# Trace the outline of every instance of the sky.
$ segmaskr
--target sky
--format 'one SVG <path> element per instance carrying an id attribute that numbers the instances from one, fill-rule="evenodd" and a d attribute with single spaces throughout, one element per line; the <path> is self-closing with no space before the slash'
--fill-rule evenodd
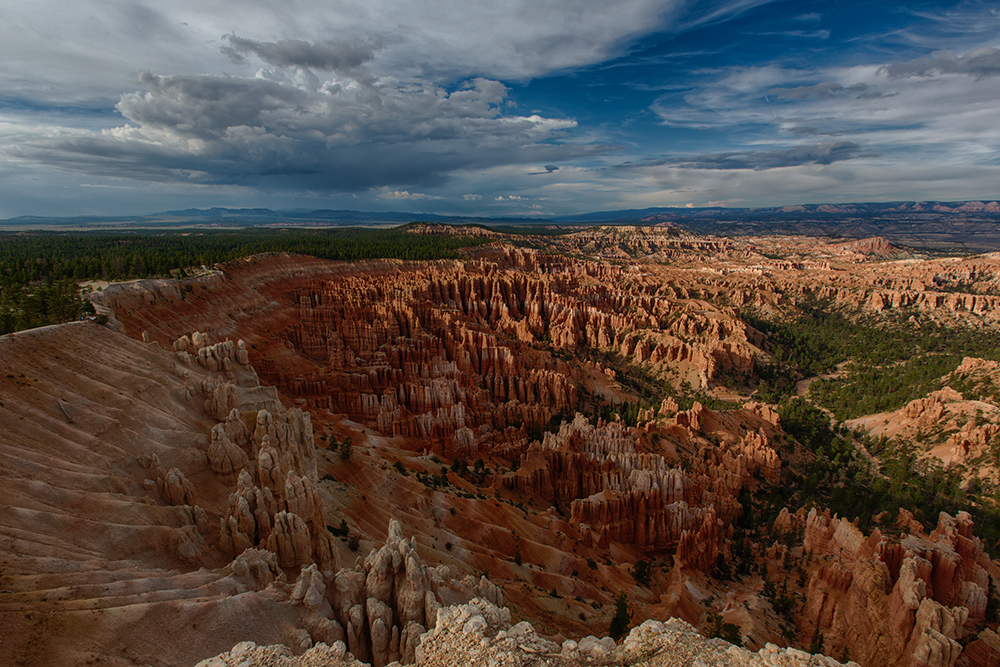
<path id="1" fill-rule="evenodd" d="M 499 216 L 544 216 L 651 206 L 744 207 L 862 201 L 998 199 L 1000 193 L 1000 7 L 994 2 L 921 2 L 717 0 L 434 0 L 158 0 L 0 0 L 0 217 L 143 214 L 190 207 L 320 208 Z"/>

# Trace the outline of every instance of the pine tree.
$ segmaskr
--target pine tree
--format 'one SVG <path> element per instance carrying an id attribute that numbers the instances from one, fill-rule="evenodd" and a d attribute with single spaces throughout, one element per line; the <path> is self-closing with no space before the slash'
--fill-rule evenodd
<path id="1" fill-rule="evenodd" d="M 610 624 L 609 631 L 609 635 L 616 639 L 620 638 L 628 631 L 628 627 L 631 619 L 626 595 L 624 591 L 619 594 L 616 600 L 615 607 L 615 612 Z"/>

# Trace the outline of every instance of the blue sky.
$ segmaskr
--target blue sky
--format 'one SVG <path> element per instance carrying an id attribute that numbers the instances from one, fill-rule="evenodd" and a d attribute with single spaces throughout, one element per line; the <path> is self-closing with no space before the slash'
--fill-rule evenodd
<path id="1" fill-rule="evenodd" d="M 825 2 L 593 0 L 505 0 L 497 2 L 370 0 L 231 1 L 41 0 L 24 3 L 4 3 L 0 37 L 0 216 L 146 213 L 175 208 L 218 206 L 422 211 L 474 215 L 544 215 L 647 206 L 756 206 L 853 201 L 996 199 L 1000 194 L 1000 8 L 990 2 Z"/>

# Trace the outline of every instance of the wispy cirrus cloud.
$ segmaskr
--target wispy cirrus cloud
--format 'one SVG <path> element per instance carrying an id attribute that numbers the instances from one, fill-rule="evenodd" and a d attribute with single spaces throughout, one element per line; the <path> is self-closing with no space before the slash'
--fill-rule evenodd
<path id="1" fill-rule="evenodd" d="M 998 147 L 1000 128 L 988 118 L 991 110 L 1000 106 L 1000 91 L 986 75 L 992 72 L 993 49 L 984 49 L 953 57 L 940 54 L 934 58 L 812 70 L 777 66 L 739 67 L 721 71 L 696 90 L 683 95 L 663 95 L 652 107 L 665 125 L 696 128 L 730 128 L 754 144 L 810 135 L 837 136 L 879 152 L 895 150 L 948 150 L 959 158 L 971 144 Z"/>

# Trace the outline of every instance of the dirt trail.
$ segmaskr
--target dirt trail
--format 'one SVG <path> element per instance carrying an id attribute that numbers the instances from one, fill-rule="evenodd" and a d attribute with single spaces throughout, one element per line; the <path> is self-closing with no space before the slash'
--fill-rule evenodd
<path id="1" fill-rule="evenodd" d="M 813 382 L 820 379 L 834 379 L 842 376 L 846 373 L 845 368 L 849 361 L 838 363 L 833 372 L 803 379 L 796 383 L 796 395 L 800 397 L 806 397 L 810 387 Z"/>

